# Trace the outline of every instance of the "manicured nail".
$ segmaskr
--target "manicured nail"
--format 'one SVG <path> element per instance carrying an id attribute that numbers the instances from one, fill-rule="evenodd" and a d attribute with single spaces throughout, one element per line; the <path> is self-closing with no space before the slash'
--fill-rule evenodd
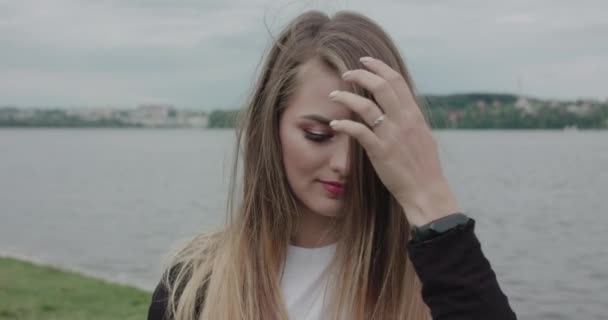
<path id="1" fill-rule="evenodd" d="M 345 79 L 351 75 L 353 73 L 350 71 L 345 71 L 347 72 L 343 73 L 342 78 Z"/>
<path id="2" fill-rule="evenodd" d="M 330 99 L 334 99 L 335 97 L 339 92 L 339 90 L 335 90 L 331 92 L 330 91 L 329 97 Z"/>
<path id="3" fill-rule="evenodd" d="M 360 60 L 361 62 L 366 63 L 373 61 L 373 58 L 367 56 L 365 57 L 361 57 Z"/>
<path id="4" fill-rule="evenodd" d="M 336 127 L 335 126 L 337 125 L 338 120 L 331 120 L 329 124 L 332 129 Z"/>

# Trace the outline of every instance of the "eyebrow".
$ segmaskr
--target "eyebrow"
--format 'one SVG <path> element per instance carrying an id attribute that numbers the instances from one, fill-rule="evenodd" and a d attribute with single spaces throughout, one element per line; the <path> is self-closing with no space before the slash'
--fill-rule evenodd
<path id="1" fill-rule="evenodd" d="M 318 122 L 324 125 L 329 126 L 329 124 L 331 120 L 323 117 L 319 115 L 313 114 L 309 114 L 311 115 L 305 115 L 301 117 L 307 119 Z"/>

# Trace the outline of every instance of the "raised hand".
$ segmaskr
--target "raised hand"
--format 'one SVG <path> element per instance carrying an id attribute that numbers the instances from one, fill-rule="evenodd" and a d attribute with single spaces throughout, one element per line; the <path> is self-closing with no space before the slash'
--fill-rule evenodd
<path id="1" fill-rule="evenodd" d="M 347 71 L 342 77 L 344 81 L 356 83 L 371 92 L 378 103 L 349 91 L 331 91 L 329 98 L 343 104 L 361 116 L 369 126 L 347 119 L 331 121 L 330 125 L 334 131 L 347 134 L 355 138 L 365 150 L 379 177 L 387 188 L 403 207 L 407 218 L 410 224 L 418 226 L 458 211 L 458 204 L 443 173 L 437 151 L 437 145 L 410 88 L 401 74 L 380 60 L 364 56 L 361 61 L 368 70 L 360 69 Z"/>

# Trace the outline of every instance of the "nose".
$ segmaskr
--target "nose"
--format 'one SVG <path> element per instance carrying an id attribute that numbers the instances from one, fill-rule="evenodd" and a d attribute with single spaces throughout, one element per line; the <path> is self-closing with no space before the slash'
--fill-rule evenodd
<path id="1" fill-rule="evenodd" d="M 330 159 L 330 168 L 333 172 L 337 173 L 342 180 L 343 180 L 348 176 L 350 164 L 350 158 L 349 154 L 350 146 L 350 138 L 346 135 L 340 135 L 332 147 Z"/>

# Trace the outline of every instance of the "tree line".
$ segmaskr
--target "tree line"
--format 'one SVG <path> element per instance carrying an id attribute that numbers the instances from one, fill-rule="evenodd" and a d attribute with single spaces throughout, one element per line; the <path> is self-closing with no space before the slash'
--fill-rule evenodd
<path id="1" fill-rule="evenodd" d="M 571 102 L 555 101 L 546 101 L 538 99 L 527 99 L 528 111 L 521 107 L 516 107 L 519 97 L 509 94 L 458 94 L 460 95 L 422 96 L 418 98 L 420 106 L 432 127 L 439 129 L 560 129 L 574 126 L 578 128 L 595 129 L 608 129 L 608 104 L 595 101 L 575 101 Z M 208 128 L 227 128 L 235 126 L 239 110 L 214 110 L 209 117 Z M 577 106 L 587 104 L 587 110 L 585 114 L 579 114 L 567 110 L 568 106 Z"/>

